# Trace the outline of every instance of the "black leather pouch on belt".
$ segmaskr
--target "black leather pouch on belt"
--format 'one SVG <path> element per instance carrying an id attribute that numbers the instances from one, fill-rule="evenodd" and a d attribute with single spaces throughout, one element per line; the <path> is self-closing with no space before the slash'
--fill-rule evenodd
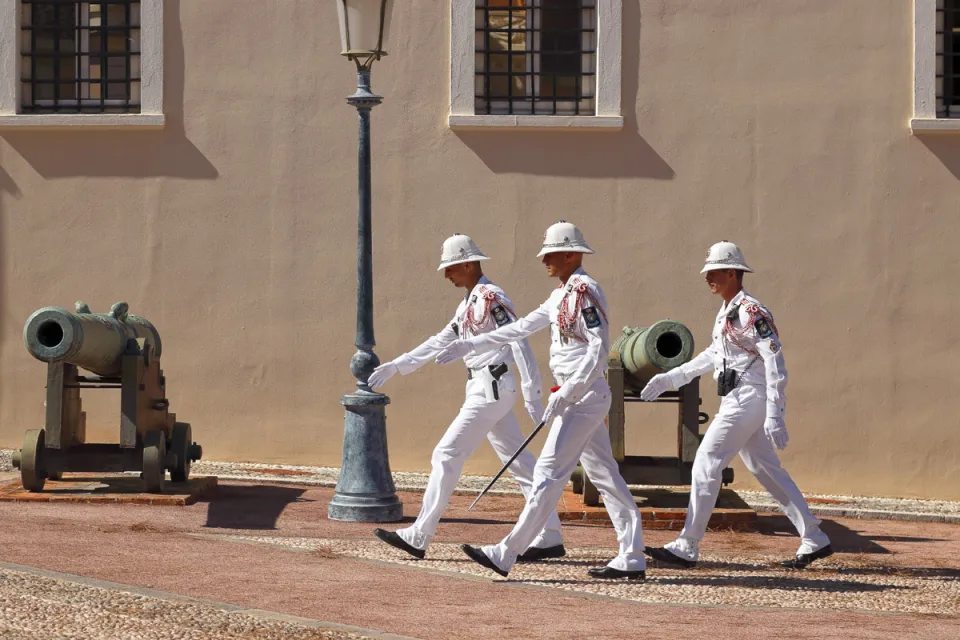
<path id="1" fill-rule="evenodd" d="M 724 369 L 719 375 L 717 383 L 717 392 L 719 396 L 726 396 L 738 385 L 738 372 L 731 369 Z"/>

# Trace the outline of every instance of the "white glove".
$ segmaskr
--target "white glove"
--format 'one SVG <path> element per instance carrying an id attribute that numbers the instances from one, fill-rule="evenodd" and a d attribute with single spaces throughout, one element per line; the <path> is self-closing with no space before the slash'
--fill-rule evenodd
<path id="1" fill-rule="evenodd" d="M 535 424 L 539 425 L 542 421 L 544 413 L 544 409 L 540 400 L 533 400 L 531 401 L 525 401 L 525 409 Z"/>
<path id="2" fill-rule="evenodd" d="M 392 362 L 388 362 L 381 365 L 375 369 L 368 379 L 368 383 L 371 388 L 376 388 L 381 386 L 388 380 L 399 372 L 398 366 Z"/>
<path id="3" fill-rule="evenodd" d="M 764 426 L 764 430 L 766 435 L 778 450 L 783 450 L 787 445 L 789 439 L 786 427 L 783 418 L 768 417 L 765 421 Z"/>
<path id="4" fill-rule="evenodd" d="M 667 391 L 673 389 L 673 384 L 669 377 L 666 373 L 654 375 L 641 392 L 640 396 L 643 401 L 650 401 L 654 400 Z"/>
<path id="5" fill-rule="evenodd" d="M 549 424 L 553 419 L 561 416 L 572 403 L 568 400 L 556 393 L 552 393 L 549 399 L 541 421 Z"/>
<path id="6" fill-rule="evenodd" d="M 461 359 L 473 351 L 472 347 L 466 340 L 457 340 L 444 348 L 437 356 L 435 361 L 439 364 L 448 364 Z"/>

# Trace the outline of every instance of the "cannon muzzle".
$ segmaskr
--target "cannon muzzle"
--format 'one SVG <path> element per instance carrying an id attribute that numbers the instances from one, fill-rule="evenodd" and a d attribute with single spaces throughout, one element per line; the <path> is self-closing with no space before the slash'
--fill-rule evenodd
<path id="1" fill-rule="evenodd" d="M 684 324 L 670 320 L 663 320 L 645 328 L 624 327 L 622 335 L 614 342 L 611 351 L 618 355 L 628 376 L 626 381 L 629 387 L 641 388 L 656 374 L 668 371 L 689 361 L 694 355 L 694 340 L 692 334 Z"/>
<path id="2" fill-rule="evenodd" d="M 127 350 L 131 340 L 136 344 L 136 338 L 144 338 L 145 344 L 149 344 L 155 357 L 159 357 L 161 345 L 159 335 L 153 325 L 144 319 L 127 314 L 127 304 L 122 302 L 114 305 L 109 314 L 92 314 L 84 303 L 76 302 L 76 313 L 57 307 L 43 307 L 30 316 L 24 326 L 23 339 L 28 352 L 42 362 L 65 362 L 103 376 L 114 376 L 119 374 L 121 367 L 121 357 Z"/>

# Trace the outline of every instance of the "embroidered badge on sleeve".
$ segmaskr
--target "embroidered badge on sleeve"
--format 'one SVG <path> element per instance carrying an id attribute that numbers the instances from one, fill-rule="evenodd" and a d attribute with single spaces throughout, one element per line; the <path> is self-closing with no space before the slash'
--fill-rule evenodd
<path id="1" fill-rule="evenodd" d="M 773 330 L 770 326 L 765 317 L 760 314 L 755 321 L 754 325 L 758 336 L 762 339 L 770 338 L 773 334 Z"/>
<path id="2" fill-rule="evenodd" d="M 497 305 L 492 308 L 492 312 L 496 323 L 499 328 L 511 322 L 510 318 L 503 306 Z"/>
<path id="3" fill-rule="evenodd" d="M 582 310 L 582 314 L 586 325 L 589 328 L 595 328 L 600 327 L 602 323 L 599 315 L 595 307 L 587 307 Z"/>

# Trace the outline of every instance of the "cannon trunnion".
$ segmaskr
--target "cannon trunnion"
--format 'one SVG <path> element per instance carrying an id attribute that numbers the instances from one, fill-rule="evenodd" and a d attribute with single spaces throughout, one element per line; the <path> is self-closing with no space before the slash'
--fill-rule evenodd
<path id="1" fill-rule="evenodd" d="M 57 307 L 45 307 L 32 314 L 24 326 L 23 337 L 26 348 L 38 360 L 47 363 L 46 412 L 44 428 L 26 431 L 22 448 L 13 454 L 13 465 L 20 470 L 23 487 L 30 491 L 41 491 L 47 479 L 58 480 L 64 472 L 113 472 L 140 471 L 147 492 L 162 492 L 168 470 L 172 481 L 183 482 L 189 478 L 191 463 L 202 458 L 202 448 L 192 440 L 191 424 L 179 421 L 169 410 L 165 377 L 160 366 L 161 344 L 159 333 L 149 321 L 127 313 L 128 305 L 122 302 L 113 305 L 109 314 L 92 314 L 84 303 L 76 302 L 76 313 Z M 86 414 L 82 409 L 80 389 L 120 389 L 120 444 L 86 443 Z"/>
<path id="2" fill-rule="evenodd" d="M 678 414 L 676 431 L 677 455 L 664 457 L 627 455 L 625 444 L 625 405 L 631 402 L 641 402 L 640 391 L 653 376 L 673 369 L 689 361 L 694 356 L 694 338 L 685 324 L 667 319 L 643 328 L 624 327 L 621 336 L 614 342 L 608 354 L 607 380 L 611 390 L 612 398 L 607 420 L 612 450 L 622 476 L 630 485 L 690 485 L 692 465 L 702 438 L 698 427 L 708 421 L 709 415 L 698 410 L 701 404 L 699 376 L 677 391 L 667 392 L 654 402 L 678 404 Z M 599 504 L 599 493 L 583 472 L 582 467 L 578 467 L 572 476 L 574 492 L 583 495 L 584 504 L 594 506 Z M 733 482 L 733 469 L 725 468 L 722 475 L 724 485 Z"/>

